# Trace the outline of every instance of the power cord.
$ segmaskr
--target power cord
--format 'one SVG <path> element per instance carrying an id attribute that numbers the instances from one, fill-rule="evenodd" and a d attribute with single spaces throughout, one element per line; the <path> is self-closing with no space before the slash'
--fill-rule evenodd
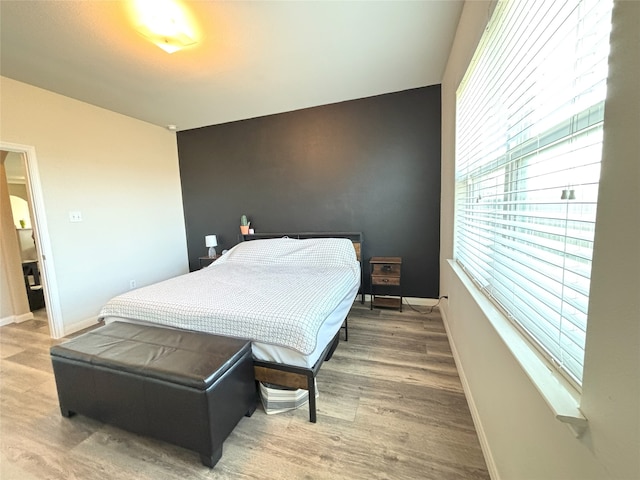
<path id="1" fill-rule="evenodd" d="M 431 314 L 436 307 L 438 307 L 442 300 L 443 299 L 448 299 L 448 296 L 444 295 L 446 296 L 440 296 L 436 304 L 432 305 L 428 311 L 424 311 L 424 312 L 417 309 L 409 303 L 406 299 L 406 297 L 403 297 L 403 301 L 409 308 L 418 313 L 423 314 Z"/>

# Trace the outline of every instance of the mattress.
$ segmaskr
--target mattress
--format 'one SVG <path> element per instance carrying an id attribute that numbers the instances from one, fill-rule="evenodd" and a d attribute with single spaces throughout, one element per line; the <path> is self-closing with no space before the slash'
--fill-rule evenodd
<path id="1" fill-rule="evenodd" d="M 351 241 L 344 239 L 308 239 L 302 240 L 283 238 L 244 242 L 236 246 L 221 258 L 204 269 L 131 291 L 113 298 L 102 309 L 99 316 L 107 322 L 120 320 L 161 325 L 173 328 L 192 330 L 251 340 L 255 359 L 306 367 L 313 367 L 322 352 L 339 330 L 357 294 L 360 282 L 360 267 Z"/>

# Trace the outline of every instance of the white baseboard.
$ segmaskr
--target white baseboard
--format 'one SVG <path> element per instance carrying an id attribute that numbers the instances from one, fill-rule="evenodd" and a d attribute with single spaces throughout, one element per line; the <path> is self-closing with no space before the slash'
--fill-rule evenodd
<path id="1" fill-rule="evenodd" d="M 446 309 L 440 309 L 441 316 L 445 327 L 450 346 L 467 401 L 480 444 L 491 480 L 500 480 L 500 476 L 491 452 L 487 437 L 485 432 L 467 379 L 454 341 L 449 328 Z"/>
<path id="2" fill-rule="evenodd" d="M 25 321 L 30 320 L 34 318 L 34 316 L 32 312 L 30 312 L 20 315 L 15 315 L 15 323 L 21 323 Z"/>
<path id="3" fill-rule="evenodd" d="M 413 305 L 424 306 L 434 306 L 438 304 L 438 299 L 429 298 L 409 297 L 403 297 L 403 301 L 406 303 Z"/>
<path id="4" fill-rule="evenodd" d="M 0 326 L 8 325 L 14 323 L 20 323 L 34 318 L 33 313 L 29 312 L 24 314 L 18 315 L 11 315 L 0 319 Z"/>
<path id="5" fill-rule="evenodd" d="M 64 336 L 67 336 L 90 327 L 96 326 L 99 322 L 98 317 L 94 316 L 82 321 L 75 323 L 71 325 L 64 325 Z"/>

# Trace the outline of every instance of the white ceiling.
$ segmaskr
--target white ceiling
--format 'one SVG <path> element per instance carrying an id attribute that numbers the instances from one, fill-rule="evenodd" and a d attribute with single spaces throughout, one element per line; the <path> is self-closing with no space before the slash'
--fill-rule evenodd
<path id="1" fill-rule="evenodd" d="M 90 0 L 78 1 L 20 1 L 0 0 L 0 73 L 5 76 L 161 126 L 173 124 L 182 130 L 431 85 L 440 83 L 463 4 L 463 0 L 370 1 L 183 1 L 195 19 L 201 38 L 197 45 L 169 55 L 135 32 L 128 16 L 127 2 Z"/>

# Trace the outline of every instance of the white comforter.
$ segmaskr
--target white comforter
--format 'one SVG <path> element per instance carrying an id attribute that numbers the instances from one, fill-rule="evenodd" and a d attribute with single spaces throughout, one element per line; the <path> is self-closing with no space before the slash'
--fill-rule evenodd
<path id="1" fill-rule="evenodd" d="M 314 239 L 310 240 L 274 239 L 241 243 L 207 268 L 126 293 L 111 299 L 100 312 L 100 317 L 117 317 L 227 336 L 244 338 L 263 343 L 287 347 L 306 355 L 314 351 L 323 322 L 347 295 L 354 295 L 360 282 L 360 268 L 351 241 L 343 239 Z"/>

